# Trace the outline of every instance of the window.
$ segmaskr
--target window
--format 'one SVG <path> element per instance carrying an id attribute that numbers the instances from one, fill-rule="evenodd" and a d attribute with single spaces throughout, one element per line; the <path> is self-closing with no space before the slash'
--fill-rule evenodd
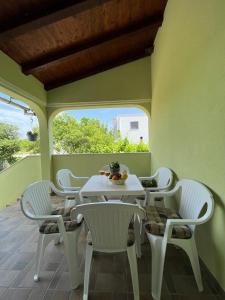
<path id="1" fill-rule="evenodd" d="M 130 122 L 130 129 L 134 130 L 132 129 L 138 129 L 139 128 L 139 124 L 138 121 L 134 121 Z"/>

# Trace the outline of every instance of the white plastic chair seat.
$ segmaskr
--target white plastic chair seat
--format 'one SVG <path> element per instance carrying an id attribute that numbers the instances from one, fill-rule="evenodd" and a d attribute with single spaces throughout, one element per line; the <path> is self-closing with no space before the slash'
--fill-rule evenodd
<path id="1" fill-rule="evenodd" d="M 72 184 L 71 179 L 78 180 L 88 180 L 89 177 L 86 177 L 76 176 L 70 171 L 72 170 L 66 169 L 61 169 L 60 171 L 59 169 L 56 175 L 57 182 L 60 188 L 61 188 L 65 191 L 73 191 L 78 190 L 81 188 L 79 187 L 72 186 Z"/>
<path id="2" fill-rule="evenodd" d="M 57 221 L 51 220 L 47 220 L 42 223 L 42 224 L 39 228 L 39 232 L 42 234 L 53 234 L 58 233 L 60 232 L 59 227 L 57 223 Z M 81 222 L 78 223 L 77 221 L 73 220 L 74 221 L 68 220 L 66 221 L 64 221 L 64 223 L 65 231 L 68 232 L 76 230 L 81 224 Z"/>
<path id="3" fill-rule="evenodd" d="M 139 179 L 145 189 L 146 193 L 146 196 L 144 200 L 142 196 L 136 198 L 137 203 L 142 206 L 151 205 L 149 204 L 154 205 L 154 204 L 151 198 L 151 195 L 156 192 L 164 191 L 168 191 L 170 188 L 172 184 L 173 179 L 173 175 L 172 171 L 168 168 L 164 167 L 160 167 L 152 176 L 146 177 L 139 177 Z M 158 198 L 159 205 L 163 206 L 163 203 L 159 203 L 163 200 Z"/>
<path id="4" fill-rule="evenodd" d="M 64 191 L 68 193 L 68 195 L 72 195 L 70 196 L 68 196 L 66 201 L 65 203 L 65 207 L 71 207 L 76 205 L 77 203 L 75 196 L 74 198 L 73 195 L 74 191 L 78 191 L 80 190 L 80 186 L 73 186 L 72 183 L 72 179 L 79 182 L 79 185 L 81 180 L 83 182 L 82 184 L 90 178 L 88 177 L 75 176 L 69 169 L 61 169 L 60 171 L 59 169 L 56 175 L 56 178 L 58 186 Z"/>
<path id="5" fill-rule="evenodd" d="M 74 207 L 58 207 L 50 213 L 53 215 L 60 215 L 62 216 L 64 221 L 70 221 L 71 219 L 70 215 L 71 211 Z"/>
<path id="6" fill-rule="evenodd" d="M 145 228 L 147 233 L 160 236 L 164 236 L 166 225 L 167 220 L 170 219 L 181 219 L 181 218 L 178 213 L 168 208 L 152 206 L 149 206 L 145 208 L 146 214 L 146 219 Z M 186 225 L 178 225 L 173 227 L 172 234 L 172 238 L 187 239 L 191 238 L 192 234 L 192 232 L 190 228 Z"/>

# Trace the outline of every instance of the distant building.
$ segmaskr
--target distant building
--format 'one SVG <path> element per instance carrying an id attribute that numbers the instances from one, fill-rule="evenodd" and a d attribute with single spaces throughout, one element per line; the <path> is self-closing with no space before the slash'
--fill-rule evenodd
<path id="1" fill-rule="evenodd" d="M 136 114 L 132 115 L 119 115 L 114 118 L 113 123 L 114 130 L 119 130 L 122 137 L 122 138 L 126 138 L 127 137 L 130 143 L 138 144 L 141 141 L 146 144 L 148 143 L 149 139 L 149 132 L 148 119 L 147 115 L 139 115 Z"/>

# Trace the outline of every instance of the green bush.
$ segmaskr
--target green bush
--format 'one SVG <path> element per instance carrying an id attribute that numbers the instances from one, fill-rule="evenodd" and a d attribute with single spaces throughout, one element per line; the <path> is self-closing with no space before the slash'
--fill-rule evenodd
<path id="1" fill-rule="evenodd" d="M 141 142 L 140 144 L 130 144 L 127 138 L 122 139 L 119 132 L 114 132 L 108 129 L 108 127 L 103 124 L 101 124 L 99 120 L 95 119 L 86 118 L 82 118 L 79 122 L 74 118 L 67 113 L 63 113 L 56 117 L 53 122 L 53 128 L 54 148 L 57 152 L 62 153 L 107 153 L 130 152 L 149 152 L 149 146 Z"/>
<path id="2" fill-rule="evenodd" d="M 16 160 L 15 156 L 14 156 L 19 150 L 20 149 L 19 144 L 17 140 L 9 140 L 3 139 L 5 140 L 0 140 L 0 161 L 8 161 L 9 164 L 11 164 L 15 162 Z"/>
<path id="3" fill-rule="evenodd" d="M 4 162 L 8 162 L 10 164 L 14 163 L 17 159 L 16 159 L 15 155 L 19 150 L 20 149 L 18 141 L 18 129 L 16 126 L 8 124 L 2 123 L 0 123 L 0 160 L 1 170 L 4 163 Z"/>
<path id="4" fill-rule="evenodd" d="M 19 154 L 35 154 L 40 152 L 40 144 L 39 140 L 35 141 L 21 140 L 19 140 L 20 150 Z"/>

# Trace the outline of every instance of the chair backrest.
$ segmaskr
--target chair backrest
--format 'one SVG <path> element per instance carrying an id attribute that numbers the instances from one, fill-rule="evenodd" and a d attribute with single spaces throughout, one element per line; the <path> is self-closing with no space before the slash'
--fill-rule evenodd
<path id="1" fill-rule="evenodd" d="M 62 169 L 58 171 L 56 175 L 57 183 L 58 184 L 60 188 L 64 189 L 66 187 L 71 187 L 71 180 L 72 172 L 68 169 Z"/>
<path id="2" fill-rule="evenodd" d="M 72 211 L 72 219 L 75 212 L 74 218 L 78 214 L 82 214 L 89 229 L 91 234 L 93 248 L 98 251 L 107 252 L 111 252 L 122 251 L 127 248 L 128 230 L 129 224 L 134 216 L 135 215 L 139 215 L 142 219 L 144 216 L 144 210 L 140 208 L 136 205 L 124 203 L 92 203 L 88 204 L 78 205 L 74 211 Z"/>
<path id="3" fill-rule="evenodd" d="M 128 167 L 124 164 L 120 164 L 120 170 L 121 172 L 126 171 L 129 175 L 130 172 Z M 105 171 L 109 171 L 110 169 L 109 165 L 104 165 L 101 170 Z"/>
<path id="4" fill-rule="evenodd" d="M 187 219 L 198 219 L 201 212 L 204 206 L 207 205 L 207 209 L 203 217 L 203 221 L 202 223 L 206 222 L 212 215 L 213 214 L 214 202 L 211 192 L 202 184 L 199 182 L 192 180 L 187 179 L 183 179 L 179 181 L 178 181 L 177 185 L 181 187 L 179 197 L 180 202 L 179 203 L 179 213 L 182 218 Z M 195 225 L 191 225 L 192 230 L 196 229 L 195 228 Z"/>
<path id="5" fill-rule="evenodd" d="M 164 167 L 162 167 L 157 170 L 158 177 L 157 175 L 157 186 L 161 188 L 163 188 L 167 186 L 168 186 L 168 188 L 172 185 L 173 175 L 172 171 L 168 168 Z"/>
<path id="6" fill-rule="evenodd" d="M 42 180 L 44 181 L 39 181 L 34 183 L 27 187 L 27 188 L 22 195 L 20 203 L 21 203 L 21 208 L 26 217 L 30 217 L 30 215 L 35 215 L 33 216 L 42 215 L 47 215 L 51 214 L 52 210 L 52 207 L 50 199 L 50 193 L 52 184 L 51 182 L 47 180 Z"/>

